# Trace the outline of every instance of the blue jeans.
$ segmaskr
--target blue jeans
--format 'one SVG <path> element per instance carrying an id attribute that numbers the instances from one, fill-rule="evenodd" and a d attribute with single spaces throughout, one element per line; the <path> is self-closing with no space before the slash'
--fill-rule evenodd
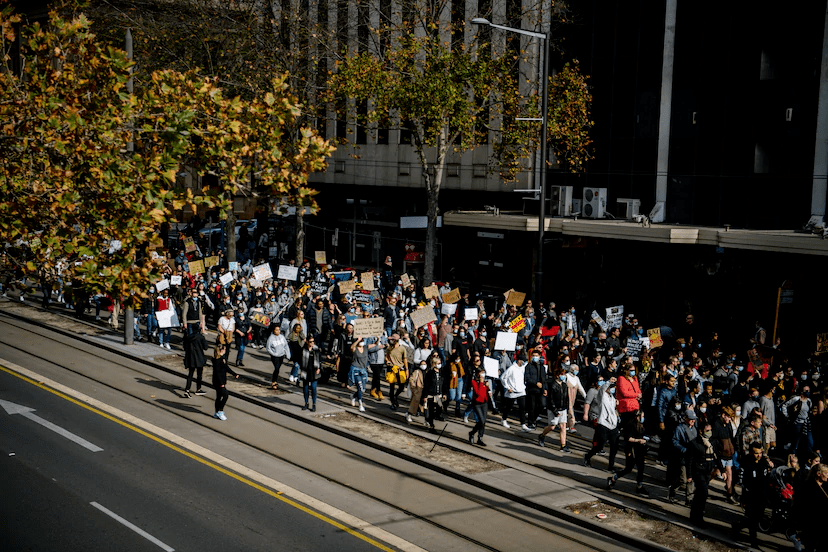
<path id="1" fill-rule="evenodd" d="M 315 380 L 310 382 L 305 379 L 303 387 L 303 391 L 305 404 L 308 404 L 309 394 L 312 394 L 313 404 L 315 405 L 317 398 L 317 381 Z"/>
<path id="2" fill-rule="evenodd" d="M 295 378 L 298 377 L 300 370 L 300 366 L 299 362 L 294 361 L 293 363 L 293 367 L 291 371 L 290 376 Z"/>
<path id="3" fill-rule="evenodd" d="M 147 331 L 147 340 L 150 341 L 152 336 L 152 332 L 158 328 L 157 320 L 154 314 L 148 314 L 146 323 Z"/>
<path id="4" fill-rule="evenodd" d="M 445 409 L 448 410 L 448 405 L 452 402 L 450 401 L 455 401 L 455 408 L 458 413 L 460 411 L 461 405 L 462 387 L 452 389 L 448 389 L 447 400 L 444 406 Z M 458 380 L 458 386 L 460 383 Z"/>
<path id="5" fill-rule="evenodd" d="M 235 341 L 238 350 L 236 359 L 237 363 L 242 362 L 243 360 L 247 340 L 246 336 L 240 337 L 242 336 L 236 336 Z"/>
<path id="6" fill-rule="evenodd" d="M 165 342 L 169 344 L 171 335 L 171 328 L 164 328 L 159 330 L 159 344 L 163 344 Z"/>
<path id="7" fill-rule="evenodd" d="M 367 370 L 354 366 L 352 366 L 348 377 L 349 383 L 356 386 L 356 390 L 352 397 L 362 402 L 366 387 L 368 378 Z"/>

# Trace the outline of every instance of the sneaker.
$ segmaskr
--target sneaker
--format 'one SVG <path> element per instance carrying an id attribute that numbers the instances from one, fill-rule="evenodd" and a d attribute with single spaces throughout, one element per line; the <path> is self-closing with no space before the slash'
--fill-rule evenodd
<path id="1" fill-rule="evenodd" d="M 359 407 L 359 411 L 361 412 L 365 412 L 365 409 L 363 404 L 360 400 Z"/>
<path id="2" fill-rule="evenodd" d="M 525 432 L 529 432 L 532 430 L 526 424 L 522 424 L 521 427 L 521 429 Z"/>
<path id="3" fill-rule="evenodd" d="M 219 411 L 219 416 L 222 421 L 226 421 L 228 419 L 226 415 L 225 415 L 223 411 L 221 411 L 220 413 Z"/>
<path id="4" fill-rule="evenodd" d="M 529 429 L 532 430 L 536 429 L 536 425 L 532 423 L 528 423 L 530 424 L 527 424 Z"/>
<path id="5" fill-rule="evenodd" d="M 469 416 L 468 415 L 464 415 L 463 419 L 463 423 L 466 424 L 468 424 L 469 420 Z"/>
<path id="6" fill-rule="evenodd" d="M 510 428 L 510 426 L 507 421 L 508 420 L 502 420 L 502 426 L 506 428 Z"/>
<path id="7" fill-rule="evenodd" d="M 563 452 L 567 453 L 571 453 L 571 451 L 567 445 L 565 445 L 560 448 L 560 450 Z"/>
<path id="8" fill-rule="evenodd" d="M 542 435 L 541 434 L 538 438 L 538 445 L 541 447 L 545 447 L 545 437 Z"/>
<path id="9" fill-rule="evenodd" d="M 592 467 L 591 464 L 591 462 L 589 456 L 585 454 L 584 456 L 583 465 L 587 467 Z"/>
<path id="10" fill-rule="evenodd" d="M 186 398 L 187 399 L 191 398 L 191 396 L 188 390 L 184 390 L 182 396 L 182 398 Z"/>
<path id="11" fill-rule="evenodd" d="M 392 404 L 391 407 L 390 407 L 392 411 L 396 411 L 398 407 L 398 405 L 396 404 Z"/>
<path id="12" fill-rule="evenodd" d="M 644 486 L 637 486 L 636 489 L 636 493 L 641 496 L 649 498 L 649 493 Z"/>
<path id="13" fill-rule="evenodd" d="M 159 347 L 164 348 L 164 344 L 163 343 L 159 343 Z"/>
<path id="14" fill-rule="evenodd" d="M 216 412 L 213 416 L 215 418 L 221 420 L 221 414 L 220 412 Z"/>
<path id="15" fill-rule="evenodd" d="M 95 321 L 100 321 L 100 316 L 98 315 L 95 316 Z"/>
<path id="16" fill-rule="evenodd" d="M 289 378 L 290 383 L 295 383 L 296 381 L 296 377 L 292 375 L 290 375 Z M 355 406 L 356 405 L 352 403 L 352 405 L 353 405 Z"/>
<path id="17" fill-rule="evenodd" d="M 164 346 L 166 349 L 171 350 L 170 344 L 169 343 L 165 343 Z"/>
<path id="18" fill-rule="evenodd" d="M 477 445 L 484 447 L 488 446 L 481 440 L 479 439 L 478 438 Z"/>
<path id="19" fill-rule="evenodd" d="M 578 433 L 577 429 L 573 428 L 571 428 L 567 431 L 571 434 L 576 434 Z"/>
<path id="20" fill-rule="evenodd" d="M 352 397 L 351 399 L 351 403 L 352 407 L 356 407 L 356 398 Z"/>
<path id="21" fill-rule="evenodd" d="M 671 504 L 678 504 L 678 502 L 675 495 L 674 494 L 670 494 L 669 496 L 668 494 L 668 502 Z"/>
<path id="22" fill-rule="evenodd" d="M 194 393 L 195 395 L 200 396 L 205 396 L 206 394 L 206 392 L 202 389 L 197 389 Z"/>
<path id="23" fill-rule="evenodd" d="M 731 504 L 735 505 L 739 503 L 738 502 L 734 497 L 732 494 L 731 495 L 727 495 L 726 501 Z"/>
<path id="24" fill-rule="evenodd" d="M 406 413 L 406 422 L 408 423 L 412 423 L 413 420 L 410 414 Z"/>
<path id="25" fill-rule="evenodd" d="M 615 483 L 615 481 L 614 476 L 611 476 L 607 478 L 607 484 L 606 486 L 607 490 L 611 490 L 613 487 Z"/>
<path id="26" fill-rule="evenodd" d="M 468 435 L 468 440 L 471 445 L 475 444 L 474 443 L 474 434 L 470 432 Z"/>

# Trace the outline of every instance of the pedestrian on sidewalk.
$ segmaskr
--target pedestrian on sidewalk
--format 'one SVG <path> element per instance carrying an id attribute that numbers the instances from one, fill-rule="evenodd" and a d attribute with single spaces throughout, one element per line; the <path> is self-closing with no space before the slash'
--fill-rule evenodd
<path id="1" fill-rule="evenodd" d="M 614 474 L 607 479 L 607 489 L 613 488 L 617 480 L 632 472 L 635 467 L 636 471 L 636 494 L 649 498 L 649 494 L 643 485 L 645 462 L 648 441 L 644 424 L 645 416 L 644 411 L 638 411 L 633 418 L 622 427 L 623 437 L 622 439 L 625 445 L 625 466 L 623 470 Z"/>
<path id="2" fill-rule="evenodd" d="M 770 473 L 773 468 L 773 462 L 764 455 L 764 443 L 758 440 L 751 443 L 749 448 L 750 452 L 742 461 L 743 471 L 741 502 L 745 511 L 745 518 L 733 524 L 733 533 L 738 534 L 743 526 L 748 525 L 751 546 L 758 548 L 757 530 L 759 523 L 763 518 L 768 499 L 767 495 Z M 824 511 L 819 513 L 824 516 Z"/>
<path id="3" fill-rule="evenodd" d="M 641 406 L 640 402 L 642 398 L 642 394 L 636 374 L 635 366 L 626 364 L 619 368 L 619 375 L 617 383 L 617 399 L 618 411 L 620 418 L 620 423 L 623 427 L 628 421 L 634 417 L 634 413 L 640 410 Z"/>
<path id="4" fill-rule="evenodd" d="M 445 386 L 445 381 L 442 375 L 442 363 L 439 358 L 432 357 L 432 369 L 426 373 L 424 379 L 423 396 L 426 404 L 425 423 L 433 433 L 435 430 L 435 420 L 443 420 L 441 414 L 443 401 L 446 401 Z"/>
<path id="5" fill-rule="evenodd" d="M 469 435 L 469 440 L 470 444 L 474 444 L 474 437 L 477 433 L 477 444 L 481 446 L 486 446 L 482 439 L 484 435 L 489 402 L 491 398 L 490 388 L 486 382 L 485 370 L 478 370 L 475 379 L 472 383 L 473 396 L 472 397 L 472 405 L 476 418 L 476 423 Z"/>
<path id="6" fill-rule="evenodd" d="M 240 309 L 237 313 L 235 321 L 235 327 L 234 334 L 237 350 L 236 367 L 244 367 L 243 359 L 249 335 L 250 327 L 250 323 L 246 315 L 246 311 L 244 309 Z"/>
<path id="7" fill-rule="evenodd" d="M 554 380 L 547 382 L 548 393 L 547 396 L 547 406 L 548 424 L 543 430 L 538 439 L 538 445 L 545 448 L 545 438 L 547 434 L 556 428 L 559 428 L 560 434 L 560 451 L 568 453 L 572 452 L 566 444 L 567 420 L 567 408 L 568 394 L 566 382 L 566 375 L 565 370 L 561 367 L 557 367 L 554 372 Z"/>
<path id="8" fill-rule="evenodd" d="M 386 374 L 386 378 L 389 383 L 389 397 L 391 404 L 391 409 L 395 411 L 398 407 L 398 397 L 404 390 L 409 376 L 408 363 L 411 357 L 406 346 L 401 343 L 402 335 L 395 333 L 389 337 L 389 346 L 385 354 L 387 367 Z"/>
<path id="9" fill-rule="evenodd" d="M 225 361 L 229 356 L 229 352 L 230 344 L 232 343 L 235 330 L 234 310 L 231 308 L 225 308 L 223 315 L 219 320 L 217 326 L 218 332 L 217 336 L 216 349 L 219 345 L 223 345 L 224 355 Z"/>
<path id="10" fill-rule="evenodd" d="M 302 410 L 307 410 L 309 407 L 309 396 L 312 395 L 312 405 L 310 408 L 311 412 L 316 412 L 317 390 L 317 382 L 321 375 L 321 350 L 315 345 L 316 339 L 311 335 L 306 341 L 306 345 L 302 350 L 301 356 L 297 359 L 300 366 L 300 376 L 303 382 L 303 393 L 305 403 Z"/>
<path id="11" fill-rule="evenodd" d="M 213 417 L 223 421 L 227 420 L 224 410 L 229 394 L 226 388 L 227 378 L 228 372 L 238 380 L 239 375 L 232 370 L 229 366 L 226 359 L 227 350 L 227 345 L 219 344 L 215 349 L 212 361 L 212 382 L 216 392 L 215 407 L 216 412 Z"/>
<path id="12" fill-rule="evenodd" d="M 287 341 L 281 333 L 281 327 L 277 324 L 273 324 L 272 332 L 267 341 L 266 348 L 269 354 L 274 369 L 271 381 L 271 388 L 274 390 L 278 389 L 278 378 L 280 369 L 283 362 L 286 359 L 290 360 L 291 354 Z"/>
<path id="13" fill-rule="evenodd" d="M 374 350 L 384 347 L 383 345 L 366 346 L 363 339 L 359 338 L 351 345 L 352 363 L 348 378 L 349 385 L 357 387 L 351 398 L 352 406 L 356 407 L 358 402 L 360 411 L 364 412 L 363 396 L 366 388 L 368 377 L 369 353 Z"/>
<path id="14" fill-rule="evenodd" d="M 619 437 L 618 432 L 619 419 L 615 395 L 616 391 L 616 383 L 611 382 L 602 387 L 600 392 L 601 402 L 594 435 L 592 448 L 585 454 L 583 464 L 591 468 L 591 458 L 604 448 L 605 444 L 609 444 L 610 450 L 608 460 L 608 471 L 614 472 L 615 459 L 617 454 Z"/>
<path id="15" fill-rule="evenodd" d="M 527 428 L 531 429 L 535 429 L 537 420 L 540 418 L 543 407 L 544 398 L 547 394 L 546 371 L 539 349 L 532 352 L 531 362 L 526 365 L 524 375 L 524 379 L 526 390 L 526 405 L 528 416 Z"/>
<path id="16" fill-rule="evenodd" d="M 504 387 L 504 404 L 502 410 L 502 425 L 507 428 L 510 427 L 507 420 L 515 403 L 518 407 L 518 415 L 521 427 L 525 431 L 530 431 L 526 423 L 526 396 L 525 369 L 526 357 L 522 352 L 518 357 L 515 363 L 510 366 L 501 376 L 501 381 Z"/>
<path id="17" fill-rule="evenodd" d="M 203 395 L 206 393 L 202 389 L 202 382 L 203 368 L 207 363 L 204 353 L 208 348 L 208 343 L 202 331 L 195 331 L 194 333 L 186 334 L 184 338 L 184 365 L 188 370 L 188 374 L 184 391 L 184 398 L 190 398 L 190 389 L 194 373 L 196 374 L 196 384 L 195 395 Z"/>
<path id="18" fill-rule="evenodd" d="M 668 461 L 666 477 L 668 485 L 668 500 L 672 503 L 676 503 L 676 491 L 682 483 L 686 483 L 686 493 L 685 506 L 691 506 L 694 494 L 694 486 L 688 465 L 689 445 L 696 438 L 698 433 L 695 427 L 697 417 L 693 409 L 687 409 L 684 413 L 684 421 L 675 429 L 671 441 L 665 445 L 671 448 L 671 453 Z"/>
<path id="19" fill-rule="evenodd" d="M 161 295 L 157 300 L 156 313 L 163 311 L 174 311 L 175 309 L 172 298 L 169 295 L 169 288 L 165 288 L 161 293 Z M 159 328 L 159 346 L 170 350 L 171 327 L 168 326 L 163 328 Z"/>
<path id="20" fill-rule="evenodd" d="M 444 372 L 443 377 L 447 382 L 447 398 L 444 405 L 447 412 L 452 401 L 455 403 L 455 416 L 461 417 L 461 397 L 463 390 L 463 380 L 465 376 L 465 370 L 461 361 L 459 353 L 453 353 L 451 357 L 448 367 Z"/>
<path id="21" fill-rule="evenodd" d="M 580 370 L 578 365 L 573 364 L 568 366 L 567 377 L 568 405 L 567 416 L 567 424 L 569 433 L 578 433 L 575 428 L 576 420 L 574 409 L 577 396 L 579 393 L 585 400 L 586 396 L 586 392 L 580 380 L 579 375 Z"/>
<path id="22" fill-rule="evenodd" d="M 406 415 L 406 420 L 409 424 L 413 421 L 412 416 L 417 416 L 421 407 L 421 403 L 423 391 L 425 374 L 427 370 L 427 360 L 423 359 L 419 363 L 412 371 L 409 383 L 412 395 L 410 402 L 408 411 Z"/>
<path id="23" fill-rule="evenodd" d="M 704 512 L 709 492 L 709 484 L 712 473 L 715 466 L 716 458 L 713 445 L 711 441 L 713 435 L 711 423 L 704 423 L 696 437 L 689 445 L 688 463 L 689 463 L 688 483 L 693 482 L 695 489 L 694 497 L 692 501 L 690 513 L 690 521 L 698 527 L 704 528 L 708 525 L 704 518 Z"/>

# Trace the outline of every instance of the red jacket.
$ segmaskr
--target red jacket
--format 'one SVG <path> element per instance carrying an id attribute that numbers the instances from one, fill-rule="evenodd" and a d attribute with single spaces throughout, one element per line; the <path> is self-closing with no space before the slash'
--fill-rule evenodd
<path id="1" fill-rule="evenodd" d="M 639 384 L 637 378 L 633 376 L 632 381 L 626 377 L 620 377 L 617 382 L 617 390 L 616 394 L 617 404 L 617 409 L 619 413 L 631 412 L 639 409 L 640 405 L 637 397 L 641 394 Z"/>
<path id="2" fill-rule="evenodd" d="M 474 391 L 474 395 L 473 402 L 480 404 L 488 402 L 489 393 L 489 389 L 488 385 L 484 382 L 482 383 L 476 380 L 472 380 L 472 387 Z"/>

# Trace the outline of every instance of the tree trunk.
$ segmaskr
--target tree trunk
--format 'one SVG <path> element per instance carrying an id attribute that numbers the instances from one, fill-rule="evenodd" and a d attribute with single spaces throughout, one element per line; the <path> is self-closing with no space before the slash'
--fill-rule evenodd
<path id="1" fill-rule="evenodd" d="M 304 241 L 305 237 L 304 220 L 304 206 L 298 205 L 296 208 L 296 237 L 295 246 L 296 250 L 295 257 L 295 266 L 301 266 L 304 258 Z"/>
<path id="2" fill-rule="evenodd" d="M 445 163 L 447 152 L 447 141 L 448 129 L 444 128 L 437 146 L 437 158 L 434 164 L 434 175 L 428 175 L 427 164 L 423 165 L 426 170 L 426 183 L 428 198 L 427 217 L 428 221 L 426 238 L 423 281 L 424 285 L 429 285 L 434 281 L 435 273 L 435 260 L 437 252 L 437 221 L 439 214 L 439 193 L 445 173 Z"/>
<path id="3" fill-rule="evenodd" d="M 227 215 L 225 228 L 227 249 L 227 258 L 228 262 L 236 262 L 236 248 L 235 229 L 236 219 L 234 211 L 234 198 L 231 199 L 231 204 L 228 210 Z"/>

